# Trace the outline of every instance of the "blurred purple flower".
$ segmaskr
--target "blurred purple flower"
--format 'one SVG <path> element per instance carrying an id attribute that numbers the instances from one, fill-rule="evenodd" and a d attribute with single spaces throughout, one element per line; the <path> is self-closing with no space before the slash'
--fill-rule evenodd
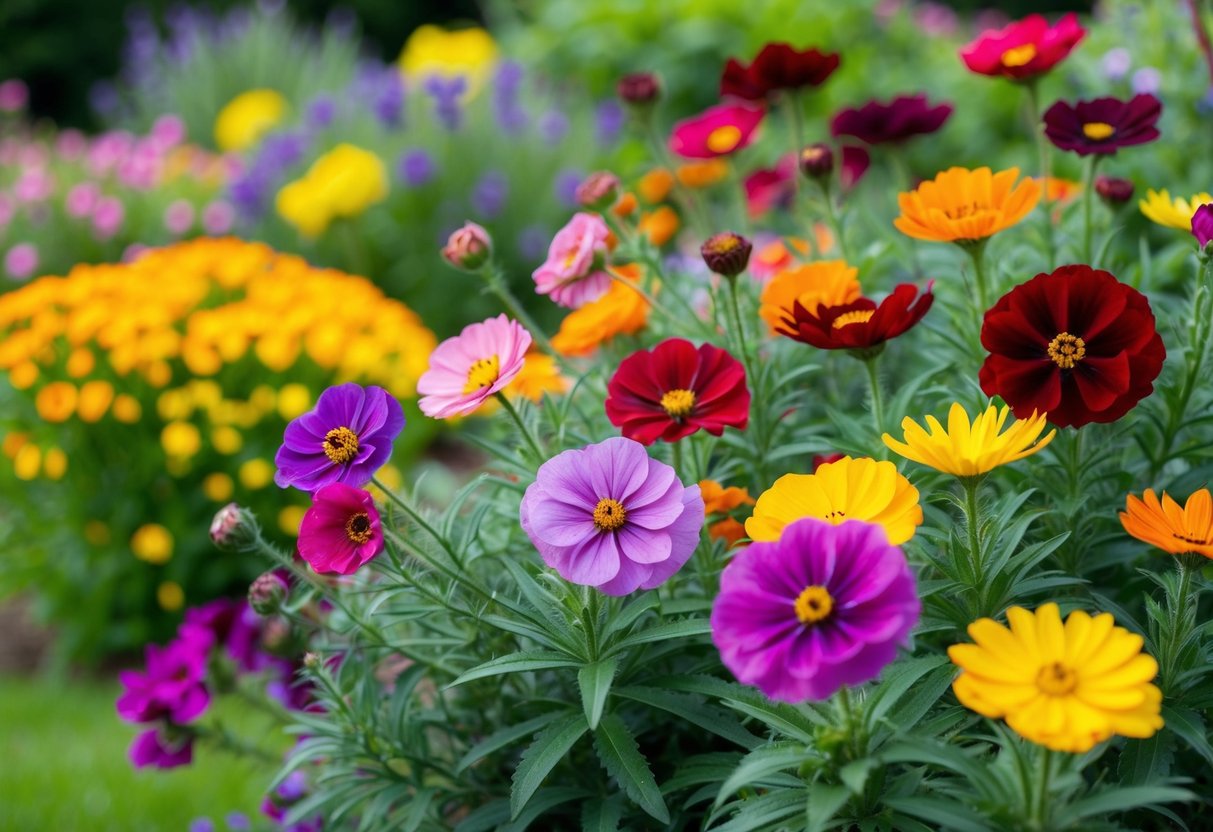
<path id="1" fill-rule="evenodd" d="M 928 0 L 914 7 L 913 18 L 916 25 L 924 34 L 934 37 L 949 37 L 957 32 L 959 19 L 955 11 L 946 5 Z"/>
<path id="2" fill-rule="evenodd" d="M 90 105 L 94 112 L 104 119 L 112 118 L 120 108 L 121 101 L 115 85 L 108 81 L 98 81 L 91 86 L 89 94 Z"/>
<path id="3" fill-rule="evenodd" d="M 1119 81 L 1124 79 L 1128 73 L 1132 63 L 1132 56 L 1128 49 L 1121 47 L 1117 47 L 1107 51 L 1101 58 L 1101 66 L 1106 78 L 1112 81 Z"/>
<path id="4" fill-rule="evenodd" d="M 232 812 L 225 816 L 225 824 L 231 832 L 247 832 L 251 827 L 249 818 L 244 814 L 240 812 Z"/>
<path id="5" fill-rule="evenodd" d="M 560 110 L 549 110 L 539 117 L 538 128 L 541 137 L 550 145 L 559 144 L 567 135 L 570 125 L 568 117 Z"/>
<path id="6" fill-rule="evenodd" d="M 12 280 L 25 280 L 32 276 L 38 265 L 39 260 L 37 248 L 32 243 L 24 242 L 14 245 L 6 254 L 4 260 L 5 271 Z"/>
<path id="7" fill-rule="evenodd" d="M 454 76 L 447 78 L 437 75 L 429 75 L 423 81 L 422 90 L 434 99 L 436 118 L 449 130 L 456 130 L 460 125 L 462 113 L 460 99 L 467 89 L 467 79 L 463 76 Z"/>
<path id="8" fill-rule="evenodd" d="M 576 207 L 578 203 L 576 194 L 578 188 L 585 177 L 584 172 L 574 169 L 564 169 L 557 174 L 554 183 L 554 192 L 557 200 L 567 207 Z"/>
<path id="9" fill-rule="evenodd" d="M 331 95 L 321 93 L 311 100 L 306 108 L 305 122 L 308 127 L 315 129 L 321 129 L 329 126 L 333 121 L 336 115 L 337 103 Z"/>
<path id="10" fill-rule="evenodd" d="M 420 187 L 433 179 L 436 173 L 436 167 L 429 153 L 421 148 L 414 148 L 404 152 L 399 159 L 397 166 L 397 175 L 408 187 Z"/>
<path id="11" fill-rule="evenodd" d="M 1157 94 L 1161 86 L 1162 76 L 1158 69 L 1151 67 L 1144 67 L 1134 72 L 1131 77 L 1131 88 L 1135 94 Z"/>
<path id="12" fill-rule="evenodd" d="M 537 260 L 543 258 L 547 250 L 548 244 L 551 237 L 551 232 L 542 226 L 531 225 L 522 230 L 518 236 L 517 243 L 519 253 L 525 260 Z"/>
<path id="13" fill-rule="evenodd" d="M 204 817 L 200 817 L 192 820 L 188 827 L 188 832 L 215 832 L 216 827 L 214 823 L 210 818 Z"/>
<path id="14" fill-rule="evenodd" d="M 613 145 L 619 138 L 626 120 L 626 113 L 616 99 L 612 98 L 601 101 L 596 108 L 595 114 L 596 132 L 599 143 L 605 146 Z"/>
<path id="15" fill-rule="evenodd" d="M 242 215 L 251 218 L 259 217 L 266 209 L 271 193 L 290 167 L 302 158 L 308 145 L 307 136 L 298 133 L 285 132 L 269 135 L 261 144 L 251 164 L 233 180 L 229 188 L 228 197 Z"/>
<path id="16" fill-rule="evenodd" d="M 529 120 L 526 110 L 519 102 L 519 94 L 525 71 L 521 64 L 513 61 L 503 61 L 494 77 L 494 93 L 493 106 L 495 119 L 499 127 L 506 132 L 512 134 L 520 132 L 525 128 Z"/>
<path id="17" fill-rule="evenodd" d="M 481 176 L 473 188 L 470 197 L 471 204 L 477 217 L 484 219 L 492 219 L 499 215 L 503 209 L 508 196 L 509 184 L 508 179 L 502 172 L 490 170 Z"/>
<path id="18" fill-rule="evenodd" d="M 27 85 L 19 79 L 8 79 L 0 82 L 0 112 L 18 112 L 24 109 L 28 101 L 29 94 Z"/>
<path id="19" fill-rule="evenodd" d="M 163 769 L 172 768 L 189 764 L 192 760 L 193 735 L 188 735 L 171 742 L 161 736 L 159 729 L 154 728 L 137 736 L 129 749 L 129 759 L 135 768 L 142 768 L 150 766 Z"/>

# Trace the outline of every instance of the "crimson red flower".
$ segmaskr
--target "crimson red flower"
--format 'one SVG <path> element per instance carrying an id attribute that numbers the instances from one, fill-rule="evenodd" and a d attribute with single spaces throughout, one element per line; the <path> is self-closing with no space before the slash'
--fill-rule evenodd
<path id="1" fill-rule="evenodd" d="M 814 310 L 807 309 L 798 301 L 794 303 L 791 315 L 785 315 L 777 332 L 796 340 L 823 349 L 843 349 L 869 352 L 907 331 L 919 322 L 933 304 L 932 283 L 928 283 L 924 292 L 919 296 L 917 287 L 911 284 L 900 284 L 879 304 L 868 298 L 861 298 L 849 303 L 831 306 L 819 306 Z"/>
<path id="2" fill-rule="evenodd" d="M 648 446 L 659 438 L 670 443 L 703 429 L 718 437 L 728 425 L 743 430 L 748 422 L 750 398 L 743 366 L 726 351 L 706 343 L 697 348 L 687 340 L 674 338 L 664 341 L 649 351 L 637 351 L 623 361 L 608 384 L 608 394 L 605 404 L 608 418 L 627 437 Z"/>
<path id="3" fill-rule="evenodd" d="M 1070 13 L 1060 19 L 1055 26 L 1050 27 L 1043 16 L 1034 14 L 1001 29 L 984 32 L 960 50 L 961 58 L 970 70 L 981 75 L 1006 77 L 1015 80 L 1026 80 L 1042 75 L 1064 60 L 1087 32 L 1079 23 L 1076 14 Z"/>
<path id="4" fill-rule="evenodd" d="M 1114 154 L 1119 148 L 1147 143 L 1158 138 L 1160 134 L 1156 126 L 1162 110 L 1161 101 L 1151 94 L 1139 94 L 1126 102 L 1110 97 L 1078 102 L 1072 105 L 1062 101 L 1055 102 L 1044 114 L 1045 134 L 1058 149 L 1073 151 L 1083 156 L 1094 154 Z"/>
<path id="5" fill-rule="evenodd" d="M 721 77 L 720 96 L 732 96 L 748 100 L 763 100 L 776 91 L 822 85 L 839 66 L 839 54 L 823 53 L 815 48 L 797 50 L 787 43 L 767 43 L 748 67 L 730 57 Z"/>
<path id="6" fill-rule="evenodd" d="M 859 108 L 850 108 L 839 111 L 832 120 L 831 131 L 834 136 L 853 136 L 868 144 L 899 143 L 918 135 L 930 134 L 940 129 L 953 112 L 953 106 L 949 103 L 930 105 L 925 94 L 910 96 L 899 96 L 886 103 L 872 101 Z"/>
<path id="7" fill-rule="evenodd" d="M 990 352 L 979 372 L 980 385 L 988 396 L 1002 396 L 1018 418 L 1029 418 L 1033 411 L 1048 414 L 1049 421 L 1061 427 L 1116 421 L 1150 393 L 1166 356 L 1147 297 L 1108 273 L 1085 265 L 1069 265 L 1035 277 L 1004 295 L 985 315 L 981 335 L 982 345 Z"/>

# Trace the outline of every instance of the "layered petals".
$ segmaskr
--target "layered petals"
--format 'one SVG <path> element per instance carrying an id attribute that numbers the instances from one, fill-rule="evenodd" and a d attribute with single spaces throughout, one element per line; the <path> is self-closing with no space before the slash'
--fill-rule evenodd
<path id="1" fill-rule="evenodd" d="M 469 325 L 459 335 L 443 341 L 431 355 L 428 369 L 418 380 L 419 406 L 424 414 L 433 418 L 444 419 L 474 412 L 490 396 L 505 388 L 521 370 L 532 341 L 531 335 L 518 323 L 502 315 Z"/>
<path id="2" fill-rule="evenodd" d="M 856 277 L 858 270 L 840 259 L 814 262 L 781 270 L 764 285 L 760 300 L 759 314 L 768 325 L 772 333 L 778 332 L 785 319 L 793 316 L 797 304 L 813 315 L 822 306 L 839 306 L 859 300 L 861 289 Z"/>
<path id="3" fill-rule="evenodd" d="M 1182 507 L 1164 491 L 1161 500 L 1152 489 L 1146 489 L 1141 498 L 1131 494 L 1126 496 L 1126 509 L 1119 516 L 1125 531 L 1137 539 L 1171 554 L 1195 553 L 1213 559 L 1213 498 L 1206 487 L 1193 493 Z"/>
<path id="4" fill-rule="evenodd" d="M 1127 102 L 1109 97 L 1069 104 L 1063 101 L 1056 102 L 1044 113 L 1045 136 L 1059 149 L 1072 151 L 1082 156 L 1094 154 L 1113 155 L 1120 148 L 1147 143 L 1158 138 L 1160 134 L 1156 126 L 1162 110 L 1161 102 L 1152 94 L 1138 94 Z"/>
<path id="5" fill-rule="evenodd" d="M 555 303 L 575 310 L 601 297 L 607 292 L 612 281 L 603 264 L 609 249 L 610 232 L 604 220 L 598 214 L 579 212 L 557 233 L 550 244 L 547 259 L 532 274 L 537 293 L 548 295 Z"/>
<path id="6" fill-rule="evenodd" d="M 830 123 L 832 136 L 851 136 L 870 145 L 890 143 L 899 144 L 915 136 L 933 133 L 940 129 L 954 111 L 950 103 L 931 105 L 924 94 L 909 96 L 899 96 L 885 103 L 874 100 L 859 108 L 850 108 L 839 111 Z"/>
<path id="7" fill-rule="evenodd" d="M 733 58 L 729 59 L 723 72 L 720 85 L 720 95 L 759 101 L 779 91 L 821 86 L 840 65 L 839 54 L 822 52 L 815 48 L 797 50 L 788 43 L 767 43 L 748 66 Z"/>
<path id="8" fill-rule="evenodd" d="M 1047 72 L 1067 57 L 1073 48 L 1082 40 L 1086 33 L 1075 14 L 1068 13 L 1052 26 L 1039 14 L 1030 15 L 999 30 L 988 30 L 961 49 L 960 55 L 966 66 L 974 73 L 1017 80 L 1025 80 L 1037 77 Z"/>
<path id="9" fill-rule="evenodd" d="M 971 421 L 963 406 L 954 402 L 950 409 L 946 429 L 933 415 L 925 417 L 929 431 L 908 416 L 901 422 L 905 441 L 899 442 L 887 433 L 881 437 L 884 444 L 902 457 L 931 467 L 941 472 L 961 477 L 979 476 L 999 466 L 1023 459 L 1043 449 L 1056 435 L 1055 429 L 1037 441 L 1046 424 L 1045 414 L 1033 413 L 1030 418 L 1014 422 L 1003 431 L 1010 408 L 997 409 L 992 405 Z"/>
<path id="10" fill-rule="evenodd" d="M 1194 215 L 1199 207 L 1206 205 L 1213 205 L 1213 195 L 1207 192 L 1197 193 L 1189 199 L 1178 197 L 1172 198 L 1166 189 L 1158 190 L 1148 189 L 1145 198 L 1139 201 L 1139 208 L 1146 217 L 1157 224 L 1185 231 L 1194 231 Z"/>
<path id="11" fill-rule="evenodd" d="M 323 487 L 314 493 L 312 506 L 305 512 L 299 530 L 298 550 L 300 555 L 317 573 L 351 575 L 382 551 L 384 546 L 384 537 L 380 518 L 370 492 L 340 483 L 334 483 Z"/>
<path id="12" fill-rule="evenodd" d="M 1038 204 L 1042 189 L 1038 182 L 1028 177 L 1018 182 L 1019 170 L 1014 168 L 994 173 L 987 167 L 971 170 L 955 166 L 936 175 L 935 179 L 922 182 L 914 191 L 898 194 L 901 213 L 894 221 L 895 228 L 915 239 L 942 242 L 973 242 L 985 239 L 1020 222 Z"/>
<path id="13" fill-rule="evenodd" d="M 782 319 L 778 332 L 795 340 L 823 349 L 871 350 L 906 332 L 921 320 L 934 302 L 930 282 L 921 296 L 913 284 L 900 284 L 879 304 L 867 298 L 861 298 L 849 303 L 829 306 L 820 305 L 812 312 L 798 300 L 794 302 L 791 314 Z"/>

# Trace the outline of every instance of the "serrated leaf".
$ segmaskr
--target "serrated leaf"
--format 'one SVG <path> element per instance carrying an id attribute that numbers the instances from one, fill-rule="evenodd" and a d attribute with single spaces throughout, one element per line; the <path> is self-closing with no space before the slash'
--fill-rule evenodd
<path id="1" fill-rule="evenodd" d="M 623 812 L 622 801 L 618 797 L 586 802 L 583 806 L 581 818 L 582 832 L 617 832 Z"/>
<path id="2" fill-rule="evenodd" d="M 739 807 L 736 815 L 728 822 L 718 827 L 713 827 L 712 832 L 753 832 L 753 830 L 766 828 L 771 824 L 778 823 L 803 812 L 803 791 L 799 789 L 782 789 L 732 804 L 733 809 Z"/>
<path id="3" fill-rule="evenodd" d="M 591 729 L 597 729 L 618 665 L 618 658 L 611 657 L 583 666 L 578 673 L 578 680 L 584 712 Z"/>
<path id="4" fill-rule="evenodd" d="M 521 651 L 493 659 L 463 673 L 446 687 L 451 688 L 478 679 L 512 673 L 578 666 L 581 662 L 565 654 L 552 651 Z"/>
<path id="5" fill-rule="evenodd" d="M 576 711 L 553 723 L 539 734 L 524 753 L 513 776 L 510 799 L 510 818 L 516 819 L 547 776 L 589 728 L 583 713 Z"/>
<path id="6" fill-rule="evenodd" d="M 651 816 L 663 823 L 669 823 L 669 813 L 646 759 L 640 752 L 638 744 L 621 718 L 615 714 L 608 714 L 603 718 L 594 734 L 596 751 L 606 770 L 620 784 L 626 795 Z"/>
<path id="7" fill-rule="evenodd" d="M 850 794 L 846 788 L 838 786 L 815 782 L 809 786 L 805 809 L 806 832 L 822 832 L 826 826 L 837 814 L 850 798 Z"/>
<path id="8" fill-rule="evenodd" d="M 457 763 L 455 769 L 456 774 L 460 773 L 473 764 L 488 755 L 513 743 L 514 741 L 533 734 L 551 722 L 551 714 L 546 714 L 513 726 L 509 726 L 493 733 L 471 748 Z"/>
<path id="9" fill-rule="evenodd" d="M 1209 742 L 1204 723 L 1199 714 L 1187 709 L 1180 709 L 1164 704 L 1161 711 L 1166 728 L 1175 733 L 1194 750 L 1198 752 L 1208 763 L 1213 764 L 1213 747 Z"/>
<path id="10" fill-rule="evenodd" d="M 806 759 L 815 756 L 805 745 L 798 743 L 776 743 L 759 748 L 746 755 L 724 783 L 720 787 L 715 803 L 717 808 L 739 789 L 759 782 L 770 775 L 802 764 Z"/>

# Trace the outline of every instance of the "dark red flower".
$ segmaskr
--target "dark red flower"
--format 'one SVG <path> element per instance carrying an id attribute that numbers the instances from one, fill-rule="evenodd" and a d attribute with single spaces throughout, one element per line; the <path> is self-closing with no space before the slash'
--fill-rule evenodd
<path id="1" fill-rule="evenodd" d="M 617 94 L 625 102 L 636 105 L 646 105 L 655 101 L 660 94 L 661 86 L 656 74 L 645 72 L 627 74 L 618 80 L 617 87 Z"/>
<path id="2" fill-rule="evenodd" d="M 865 148 L 857 146 L 842 146 L 841 151 L 841 158 L 840 181 L 844 189 L 849 189 L 858 184 L 870 166 L 870 156 Z"/>
<path id="3" fill-rule="evenodd" d="M 844 109 L 834 116 L 831 127 L 833 136 L 853 136 L 868 144 L 899 143 L 915 136 L 936 132 L 947 120 L 953 111 L 953 106 L 949 103 L 934 105 L 929 104 L 926 96 L 921 94 L 912 96 L 899 96 L 886 103 L 872 101 L 859 108 Z"/>
<path id="4" fill-rule="evenodd" d="M 845 454 L 836 452 L 820 454 L 813 455 L 811 462 L 811 469 L 814 474 L 820 466 L 836 462 L 845 458 Z"/>
<path id="5" fill-rule="evenodd" d="M 787 154 L 779 159 L 774 168 L 761 168 L 754 171 L 745 178 L 743 185 L 746 195 L 748 212 L 751 217 L 757 217 L 774 209 L 790 209 L 795 193 L 796 162 L 793 154 Z"/>
<path id="6" fill-rule="evenodd" d="M 1044 114 L 1045 134 L 1058 149 L 1073 151 L 1083 156 L 1094 154 L 1114 154 L 1119 148 L 1147 143 L 1158 138 L 1160 134 L 1156 126 L 1162 110 L 1161 101 L 1151 94 L 1139 94 L 1127 102 L 1110 97 L 1077 102 L 1074 106 L 1062 101 L 1055 102 Z"/>
<path id="7" fill-rule="evenodd" d="M 1112 177 L 1101 174 L 1095 178 L 1095 190 L 1103 200 L 1113 206 L 1122 205 L 1132 198 L 1134 191 L 1134 183 L 1128 179 Z"/>
<path id="8" fill-rule="evenodd" d="M 729 426 L 744 429 L 748 422 L 750 398 L 743 366 L 726 351 L 706 343 L 697 348 L 684 339 L 667 339 L 649 351 L 637 351 L 623 361 L 608 384 L 608 394 L 605 404 L 608 418 L 626 437 L 648 445 L 659 439 L 672 443 L 702 428 L 717 437 Z"/>
<path id="9" fill-rule="evenodd" d="M 988 396 L 1002 396 L 1018 418 L 1027 418 L 1035 411 L 1048 414 L 1049 421 L 1061 427 L 1116 421 L 1150 393 L 1166 356 L 1147 297 L 1108 273 L 1085 265 L 1069 265 L 1035 277 L 1004 295 L 985 315 L 981 335 L 982 345 L 990 352 L 979 372 L 980 385 Z"/>
<path id="10" fill-rule="evenodd" d="M 840 349 L 869 351 L 902 334 L 918 323 L 933 304 L 932 283 L 928 283 L 924 292 L 919 296 L 917 287 L 911 284 L 900 284 L 879 304 L 868 298 L 861 298 L 850 303 L 832 306 L 818 306 L 814 312 L 807 309 L 798 301 L 794 303 L 791 315 L 785 315 L 777 332 L 793 339 L 823 349 Z"/>
<path id="11" fill-rule="evenodd" d="M 839 54 L 821 52 L 814 48 L 799 51 L 786 43 L 767 43 L 748 67 L 733 58 L 729 59 L 721 76 L 720 96 L 732 96 L 748 100 L 763 100 L 775 91 L 822 85 L 840 64 Z"/>
<path id="12" fill-rule="evenodd" d="M 1052 28 L 1042 15 L 1034 14 L 998 30 L 984 32 L 960 50 L 960 56 L 969 69 L 978 74 L 1007 77 L 1013 80 L 1025 80 L 1044 74 L 1062 61 L 1085 35 L 1086 31 L 1078 22 L 1076 14 L 1070 13 L 1061 18 Z"/>

